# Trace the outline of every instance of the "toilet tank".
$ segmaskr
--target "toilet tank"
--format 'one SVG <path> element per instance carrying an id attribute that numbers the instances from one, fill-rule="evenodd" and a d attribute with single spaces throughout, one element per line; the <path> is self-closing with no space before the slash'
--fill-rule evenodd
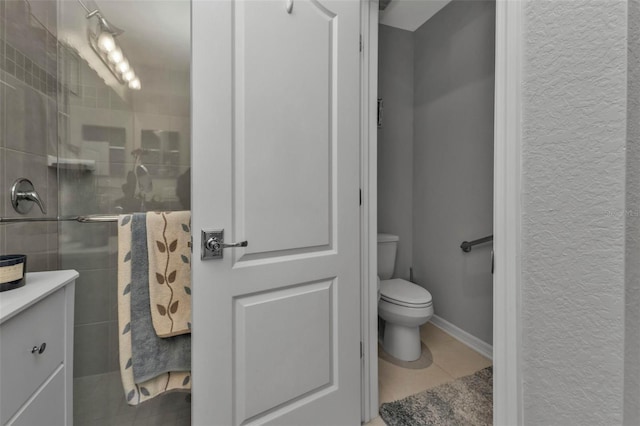
<path id="1" fill-rule="evenodd" d="M 396 254 L 399 237 L 395 235 L 389 234 L 379 233 L 377 237 L 377 250 L 378 272 L 378 276 L 383 280 L 391 279 L 393 275 L 395 264 Z"/>

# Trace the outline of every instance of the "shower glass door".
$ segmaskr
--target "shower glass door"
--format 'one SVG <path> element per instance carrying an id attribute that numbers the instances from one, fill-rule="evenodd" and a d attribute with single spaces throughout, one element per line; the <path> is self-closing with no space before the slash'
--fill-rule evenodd
<path id="1" fill-rule="evenodd" d="M 58 213 L 61 217 L 98 215 L 112 217 L 125 213 L 156 211 L 190 210 L 190 2 L 186 0 L 136 0 L 132 1 L 102 0 L 57 0 L 57 67 L 58 71 L 57 122 L 57 155 L 49 159 L 51 170 L 57 170 Z M 169 393 L 136 405 L 137 399 L 127 400 L 128 393 L 122 386 L 120 373 L 118 307 L 117 276 L 118 264 L 117 223 L 113 221 L 90 223 L 62 221 L 58 228 L 59 269 L 77 269 L 81 273 L 76 285 L 74 364 L 74 425 L 190 424 L 190 399 L 187 393 Z"/>

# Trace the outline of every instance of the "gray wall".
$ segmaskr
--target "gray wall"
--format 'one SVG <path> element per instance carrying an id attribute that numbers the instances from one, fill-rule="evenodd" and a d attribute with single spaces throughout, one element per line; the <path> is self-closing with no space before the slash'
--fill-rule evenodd
<path id="1" fill-rule="evenodd" d="M 493 216 L 493 131 L 494 83 L 495 3 L 491 1 L 452 1 L 414 33 L 415 68 L 413 186 L 413 264 L 415 281 L 430 291 L 434 301 L 435 314 L 482 340 L 492 345 L 492 277 L 490 271 L 490 244 L 475 247 L 470 253 L 463 253 L 459 247 L 461 242 L 491 235 Z"/>
<path id="2" fill-rule="evenodd" d="M 626 324 L 625 341 L 625 380 L 624 423 L 628 425 L 636 425 L 640 423 L 640 333 L 639 329 L 640 321 L 640 0 L 631 0 L 629 4 L 628 31 L 628 84 L 627 147 L 626 236 L 626 303 L 625 320 Z"/>
<path id="3" fill-rule="evenodd" d="M 56 169 L 47 166 L 47 155 L 57 155 L 57 87 L 56 2 L 33 1 L 30 10 L 24 1 L 2 1 L 0 3 L 0 78 L 5 84 L 0 83 L 0 217 L 18 217 L 11 204 L 8 191 L 16 178 L 25 177 L 31 180 L 44 202 L 49 214 L 55 217 L 57 210 L 57 184 Z M 0 254 L 27 254 L 27 271 L 49 270 L 58 268 L 58 232 L 56 223 L 18 223 L 14 224 L 0 224 Z M 42 212 L 35 206 L 27 217 L 42 217 Z"/>
<path id="4" fill-rule="evenodd" d="M 412 205 L 413 109 L 413 33 L 384 25 L 379 25 L 379 65 L 378 96 L 384 99 L 383 126 L 378 132 L 378 228 L 380 232 L 395 234 L 400 237 L 395 270 L 395 277 L 408 279 L 412 258 L 413 231 L 412 226 Z"/>
<path id="5" fill-rule="evenodd" d="M 622 423 L 623 386 L 625 267 L 625 168 L 627 76 L 627 2 L 570 1 L 530 1 L 525 3 L 523 94 L 522 291 L 522 369 L 525 424 L 576 425 L 609 425 Z"/>

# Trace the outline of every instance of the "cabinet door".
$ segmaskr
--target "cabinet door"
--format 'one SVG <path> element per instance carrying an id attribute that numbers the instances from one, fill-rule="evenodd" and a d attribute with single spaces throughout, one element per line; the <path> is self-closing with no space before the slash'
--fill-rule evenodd
<path id="1" fill-rule="evenodd" d="M 61 289 L 35 304 L 4 323 L 0 328 L 0 376 L 3 384 L 0 388 L 0 424 L 7 422 L 18 410 L 52 374 L 63 362 L 66 342 L 65 337 L 65 292 Z M 32 353 L 33 347 L 41 347 L 46 344 L 42 353 Z"/>
<path id="2" fill-rule="evenodd" d="M 64 376 L 65 370 L 64 366 L 60 366 L 53 376 L 38 391 L 34 397 L 8 425 L 13 426 L 61 426 L 65 425 L 65 383 Z"/>

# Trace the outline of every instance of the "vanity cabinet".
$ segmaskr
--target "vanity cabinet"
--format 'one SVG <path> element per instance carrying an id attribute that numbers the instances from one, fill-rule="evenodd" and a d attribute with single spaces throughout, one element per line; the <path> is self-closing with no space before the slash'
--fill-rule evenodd
<path id="1" fill-rule="evenodd" d="M 73 424 L 72 394 L 73 376 L 73 333 L 75 281 L 78 276 L 77 271 L 51 271 L 26 274 L 26 286 L 0 293 L 0 425 L 24 426 L 69 426 Z"/>

